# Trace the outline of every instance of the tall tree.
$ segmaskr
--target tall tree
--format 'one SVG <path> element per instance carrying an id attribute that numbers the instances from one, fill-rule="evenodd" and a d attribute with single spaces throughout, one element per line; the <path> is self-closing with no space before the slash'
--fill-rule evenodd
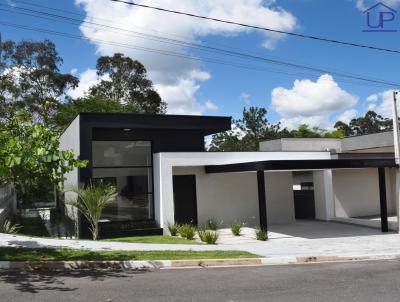
<path id="1" fill-rule="evenodd" d="M 81 112 L 138 112 L 137 108 L 133 107 L 133 106 L 121 104 L 119 101 L 115 100 L 104 99 L 99 97 L 93 96 L 89 96 L 81 98 L 72 99 L 62 104 L 57 113 L 53 116 L 52 123 L 53 127 L 59 131 L 61 131 L 65 129 L 76 115 Z"/>
<path id="2" fill-rule="evenodd" d="M 289 135 L 288 129 L 281 129 L 280 124 L 270 124 L 267 118 L 267 111 L 265 108 L 251 107 L 249 109 L 243 108 L 243 118 L 233 121 L 233 130 L 213 135 L 209 150 L 212 151 L 257 151 L 259 148 L 259 143 L 265 140 L 277 138 Z"/>
<path id="3" fill-rule="evenodd" d="M 68 89 L 76 87 L 79 83 L 78 79 L 70 74 L 65 74 L 60 72 L 59 68 L 63 61 L 57 52 L 54 44 L 47 39 L 41 42 L 23 41 L 18 43 L 8 40 L 1 44 L 0 48 L 1 52 L 0 65 L 0 118 L 10 118 L 19 109 L 23 109 L 32 113 L 32 117 L 36 120 L 47 124 L 52 115 L 54 114 L 60 105 L 60 101 Z"/>
<path id="4" fill-rule="evenodd" d="M 386 131 L 392 130 L 392 119 L 385 118 L 373 111 L 368 111 L 365 116 L 352 119 L 349 124 L 347 124 L 341 121 L 336 122 L 334 127 L 337 129 L 342 130 L 348 135 L 360 135 L 376 133 Z"/>
<path id="5" fill-rule="evenodd" d="M 96 66 L 98 75 L 103 78 L 100 82 L 89 89 L 89 95 L 96 96 L 106 99 L 118 100 L 121 104 L 128 104 L 133 107 L 137 108 L 138 112 L 145 113 L 161 114 L 166 112 L 166 104 L 154 89 L 153 84 L 147 77 L 147 72 L 144 66 L 138 61 L 134 60 L 119 53 L 115 53 L 112 57 L 108 56 L 104 56 L 99 58 Z"/>

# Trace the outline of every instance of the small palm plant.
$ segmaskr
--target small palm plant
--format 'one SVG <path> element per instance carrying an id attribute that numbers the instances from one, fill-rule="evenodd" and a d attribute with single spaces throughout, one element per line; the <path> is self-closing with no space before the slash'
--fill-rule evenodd
<path id="1" fill-rule="evenodd" d="M 10 220 L 6 219 L 2 227 L 2 231 L 7 234 L 17 234 L 18 232 L 22 227 L 22 226 L 18 224 L 13 224 Z"/>
<path id="2" fill-rule="evenodd" d="M 92 234 L 93 240 L 97 240 L 98 238 L 99 229 L 98 224 L 102 214 L 102 212 L 106 206 L 110 204 L 115 199 L 118 194 L 115 187 L 113 186 L 101 184 L 95 186 L 91 184 L 86 187 L 82 186 L 67 191 L 72 192 L 77 193 L 77 199 L 67 201 L 66 203 L 75 207 L 83 214 L 88 221 L 90 225 L 90 230 Z"/>

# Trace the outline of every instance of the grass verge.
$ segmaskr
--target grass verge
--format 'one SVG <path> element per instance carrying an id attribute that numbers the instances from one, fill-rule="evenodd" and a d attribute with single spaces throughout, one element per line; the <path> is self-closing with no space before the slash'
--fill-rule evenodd
<path id="1" fill-rule="evenodd" d="M 142 260 L 177 260 L 200 259 L 222 259 L 245 258 L 258 258 L 259 256 L 251 253 L 240 251 L 97 251 L 67 249 L 33 249 L 6 247 L 2 247 L 0 250 L 0 261 L 71 261 L 80 260 L 95 261 Z"/>
<path id="2" fill-rule="evenodd" d="M 203 244 L 193 240 L 188 240 L 184 238 L 171 236 L 163 236 L 159 235 L 161 236 L 147 236 L 129 237 L 125 237 L 108 239 L 102 240 L 105 241 L 117 242 L 134 243 L 144 243 L 165 244 Z"/>

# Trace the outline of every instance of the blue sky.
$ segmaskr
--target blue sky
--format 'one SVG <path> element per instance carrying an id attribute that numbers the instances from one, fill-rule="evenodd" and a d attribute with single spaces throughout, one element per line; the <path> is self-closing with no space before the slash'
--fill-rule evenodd
<path id="1" fill-rule="evenodd" d="M 304 122 L 329 129 L 338 117 L 345 119 L 364 114 L 369 108 L 390 117 L 390 89 L 383 87 L 371 87 L 341 81 L 334 74 L 310 73 L 306 71 L 289 69 L 260 62 L 239 59 L 144 39 L 126 32 L 124 34 L 56 22 L 8 12 L 0 11 L 1 21 L 43 28 L 85 36 L 89 40 L 78 40 L 41 33 L 11 28 L 0 24 L 3 39 L 52 39 L 64 61 L 62 71 L 73 72 L 81 79 L 82 86 L 70 95 L 79 97 L 96 79 L 94 68 L 98 55 L 122 52 L 143 62 L 162 97 L 169 103 L 169 113 L 240 116 L 244 106 L 262 106 L 269 109 L 268 117 L 273 122 L 281 121 L 290 128 Z M 40 0 L 34 1 L 24 0 L 28 3 L 37 4 L 82 14 L 82 16 L 72 15 L 58 11 L 48 11 L 54 13 L 149 34 L 200 43 L 210 46 L 234 49 L 244 52 L 251 52 L 261 56 L 338 71 L 399 82 L 400 55 L 331 44 L 293 37 L 267 35 L 263 32 L 184 17 L 124 5 L 105 0 L 72 0 L 58 1 Z M 159 0 L 145 0 L 137 2 L 234 20 L 245 23 L 366 44 L 387 48 L 400 49 L 400 32 L 390 33 L 367 33 L 362 31 L 366 26 L 366 17 L 361 10 L 377 2 L 356 0 L 278 0 L 274 1 L 248 0 L 234 2 L 226 0 L 185 1 Z M 168 56 L 107 44 L 111 41 L 131 45 L 171 51 L 185 55 L 211 58 L 262 70 L 247 69 L 212 63 L 205 61 L 200 62 Z M 399 10 L 400 0 L 390 0 L 384 3 Z M 18 2 L 15 6 L 44 11 L 44 8 L 31 6 Z M 390 25 L 400 29 L 400 13 Z M 284 70 L 288 75 L 264 70 Z M 13 3 L 11 0 L 0 0 L 1 4 Z"/>

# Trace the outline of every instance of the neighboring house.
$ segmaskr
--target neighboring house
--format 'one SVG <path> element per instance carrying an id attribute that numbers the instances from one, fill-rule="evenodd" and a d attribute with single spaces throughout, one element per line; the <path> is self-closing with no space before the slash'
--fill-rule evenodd
<path id="1" fill-rule="evenodd" d="M 358 154 L 341 153 L 345 145 L 344 140 L 330 139 L 281 139 L 262 143 L 259 152 L 204 152 L 204 137 L 216 133 L 229 130 L 231 126 L 231 117 L 221 117 L 170 115 L 147 115 L 107 113 L 80 113 L 61 136 L 61 149 L 74 149 L 79 158 L 89 160 L 89 165 L 83 169 L 78 169 L 67 175 L 66 187 L 77 184 L 103 181 L 116 186 L 119 196 L 104 212 L 101 228 L 103 237 L 133 234 L 159 234 L 168 232 L 167 224 L 173 222 L 204 224 L 211 217 L 228 226 L 232 220 L 239 219 L 251 226 L 261 226 L 265 228 L 271 223 L 292 223 L 301 218 L 327 220 L 339 218 L 351 218 L 355 216 L 382 215 L 382 230 L 386 231 L 386 213 L 395 214 L 395 166 L 393 154 L 379 153 Z M 66 214 L 79 226 L 79 236 L 88 237 L 87 226 L 73 208 L 66 208 Z M 353 147 L 357 150 L 391 147 L 381 144 L 369 145 L 370 138 L 361 143 L 355 142 Z"/>

